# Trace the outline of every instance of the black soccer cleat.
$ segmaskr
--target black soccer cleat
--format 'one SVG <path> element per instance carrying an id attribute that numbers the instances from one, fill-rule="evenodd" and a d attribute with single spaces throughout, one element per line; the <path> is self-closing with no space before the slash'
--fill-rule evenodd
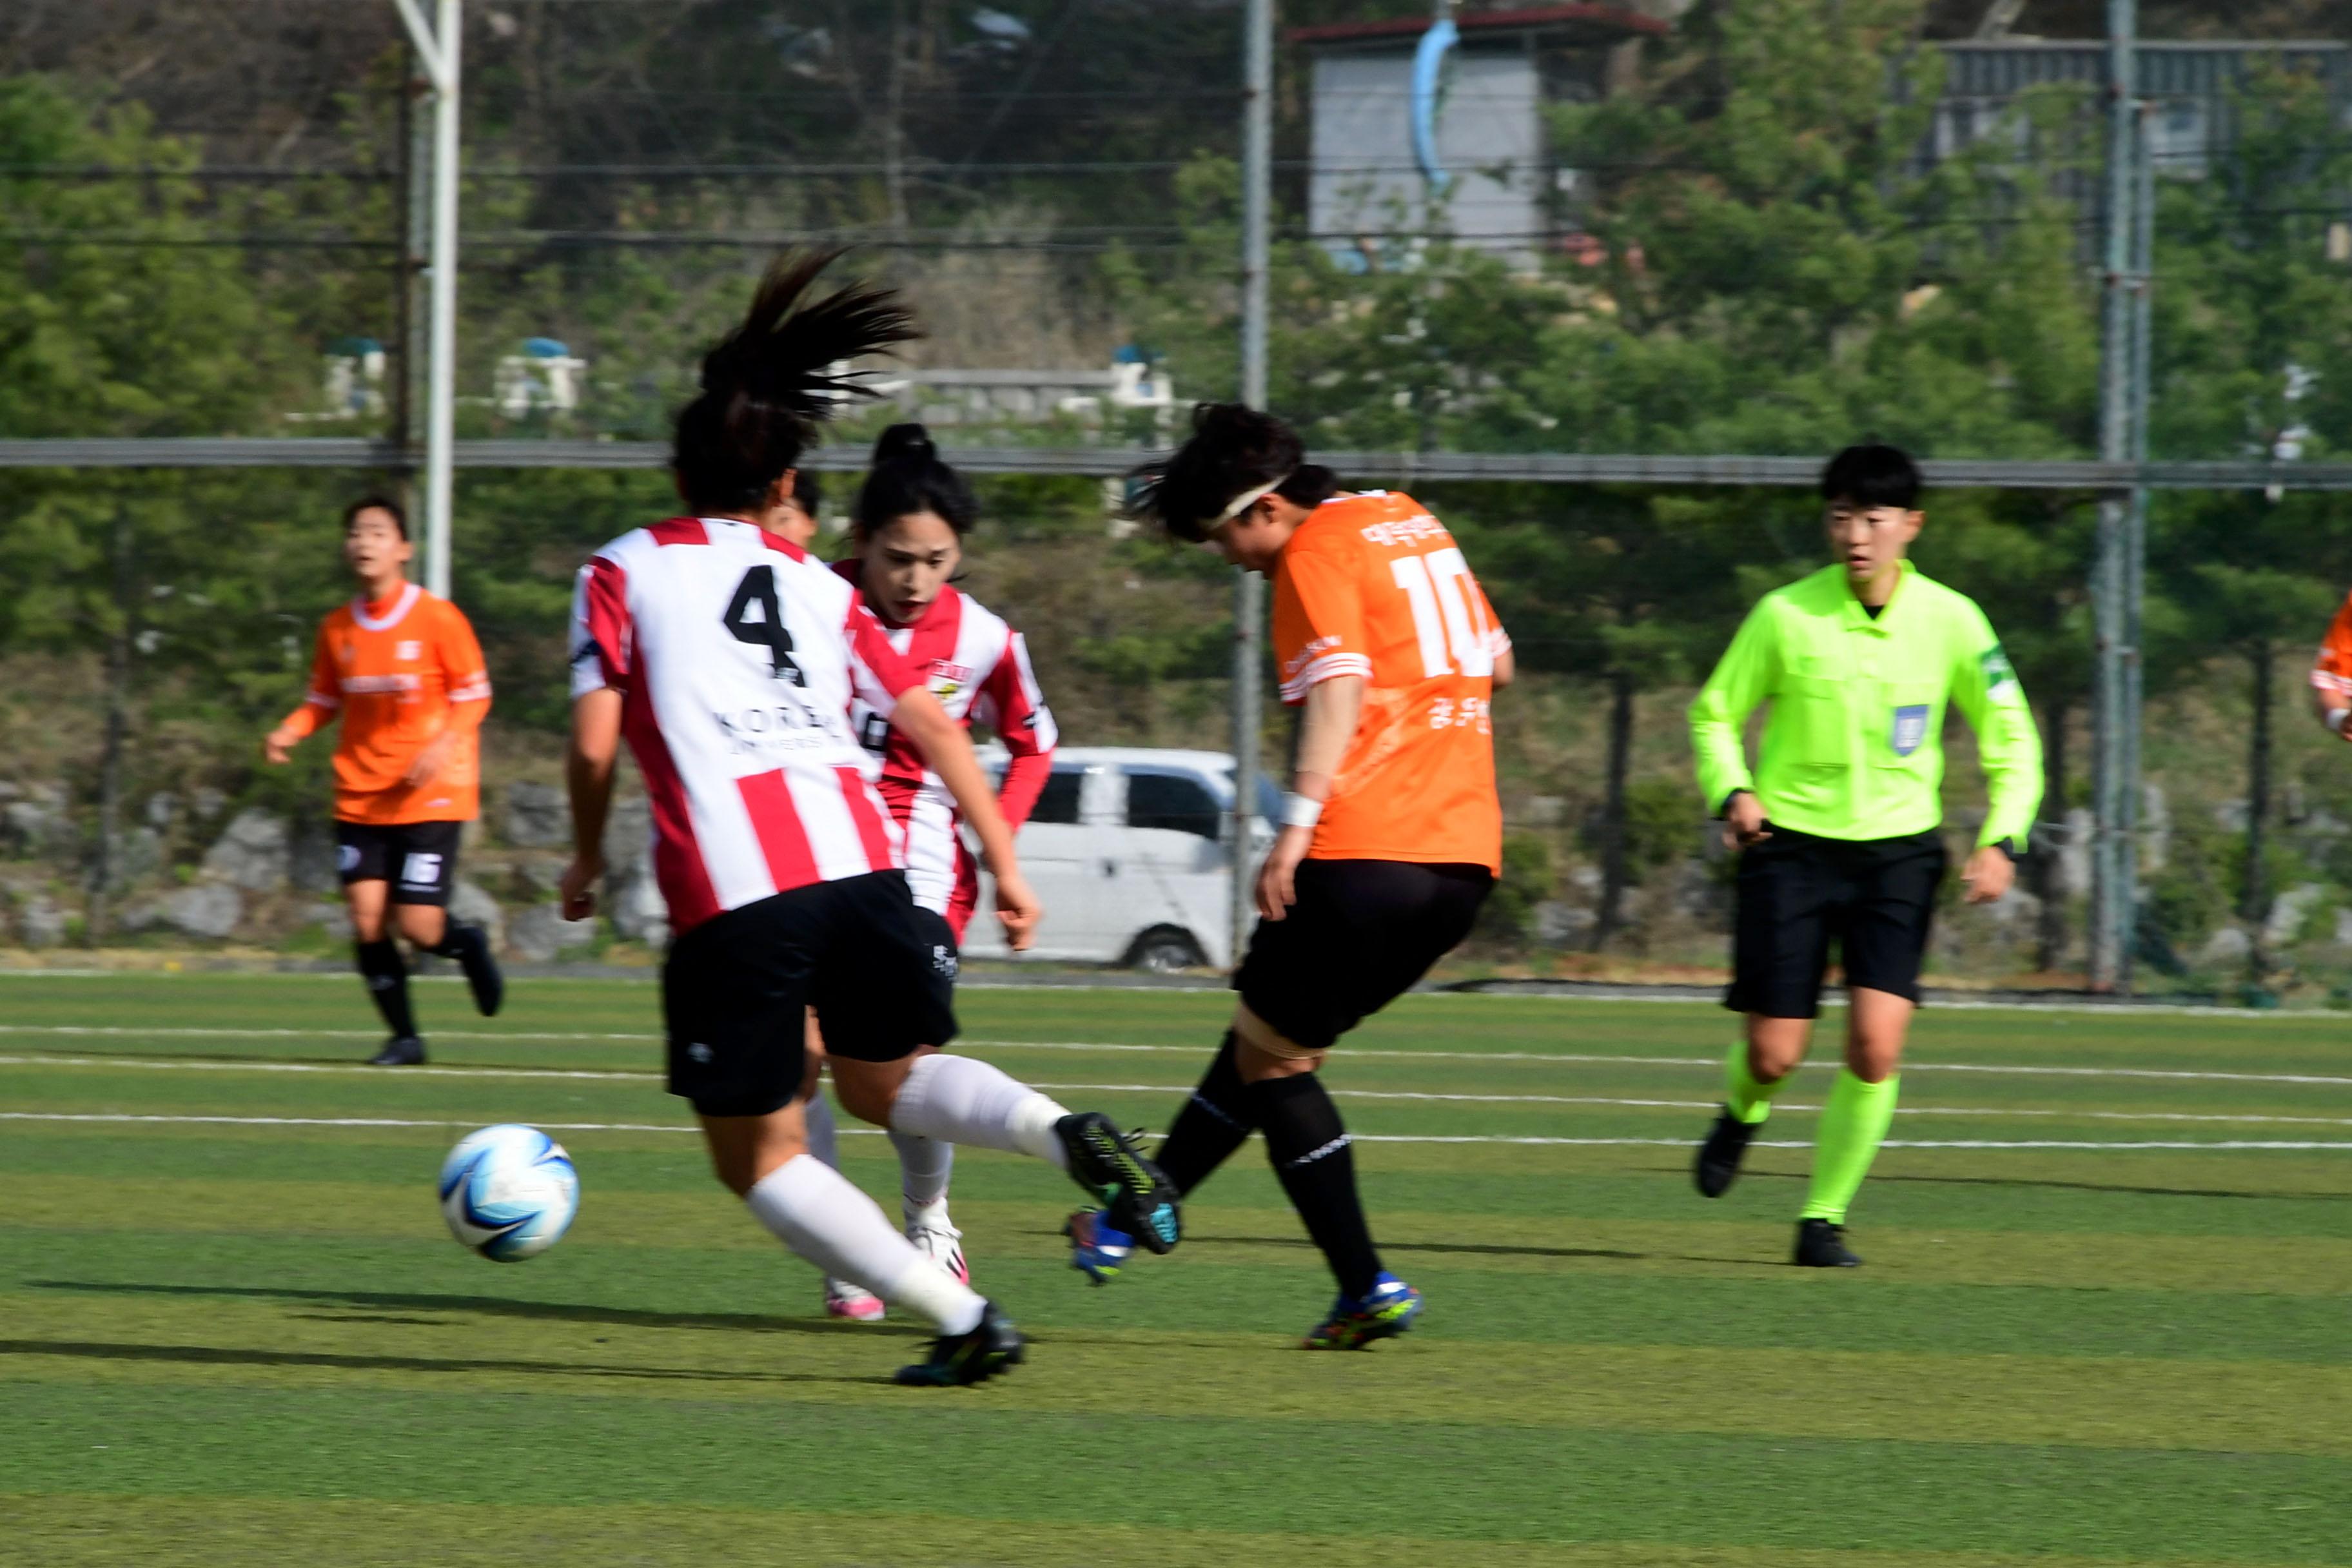
<path id="1" fill-rule="evenodd" d="M 1734 1184 L 1748 1144 L 1762 1123 L 1745 1122 L 1731 1113 L 1727 1106 L 1720 1113 L 1695 1155 L 1694 1176 L 1698 1192 L 1706 1198 L 1719 1197 Z"/>
<path id="2" fill-rule="evenodd" d="M 1156 1164 L 1143 1155 L 1135 1136 L 1120 1132 L 1102 1112 L 1080 1112 L 1062 1117 L 1054 1127 L 1069 1155 L 1069 1171 L 1075 1180 L 1102 1203 L 1110 1225 L 1136 1238 L 1155 1254 L 1170 1253 L 1181 1237 L 1178 1191 Z"/>
<path id="3" fill-rule="evenodd" d="M 895 1383 L 905 1385 L 957 1386 L 975 1384 L 1005 1372 L 1025 1360 L 1025 1342 L 1013 1324 L 991 1302 L 983 1301 L 982 1321 L 971 1331 L 959 1335 L 941 1335 L 935 1340 L 926 1361 L 901 1368 L 895 1375 Z"/>
<path id="4" fill-rule="evenodd" d="M 427 1059 L 424 1043 L 417 1036 L 392 1037 L 369 1061 L 368 1065 L 389 1067 L 422 1065 Z"/>
<path id="5" fill-rule="evenodd" d="M 497 1015 L 503 1001 L 503 976 L 490 948 L 488 933 L 481 926 L 450 922 L 443 948 L 459 962 L 478 1013 L 486 1017 Z"/>
<path id="6" fill-rule="evenodd" d="M 1792 1260 L 1794 1266 L 1809 1268 L 1856 1268 L 1863 1261 L 1844 1245 L 1843 1226 L 1823 1219 L 1807 1218 L 1800 1221 Z"/>

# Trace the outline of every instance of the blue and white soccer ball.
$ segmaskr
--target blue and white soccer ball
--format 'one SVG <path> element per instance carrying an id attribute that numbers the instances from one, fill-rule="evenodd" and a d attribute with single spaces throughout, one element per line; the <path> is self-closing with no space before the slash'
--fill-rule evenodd
<path id="1" fill-rule="evenodd" d="M 578 1211 L 579 1179 L 567 1152 L 537 1128 L 503 1123 L 469 1133 L 452 1149 L 441 1169 L 438 1188 L 443 1216 L 458 1242 L 497 1262 L 519 1261 L 547 1250 L 565 1233 Z"/>

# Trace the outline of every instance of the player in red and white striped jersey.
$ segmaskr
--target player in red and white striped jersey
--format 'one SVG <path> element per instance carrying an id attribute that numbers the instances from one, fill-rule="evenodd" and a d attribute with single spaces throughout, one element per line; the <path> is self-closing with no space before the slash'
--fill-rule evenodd
<path id="1" fill-rule="evenodd" d="M 978 520 L 978 505 L 963 478 L 940 459 L 923 426 L 893 425 L 880 437 L 854 513 L 856 552 L 834 569 L 860 590 L 896 651 L 908 659 L 951 719 L 993 730 L 1011 754 L 997 805 L 1016 834 L 1044 791 L 1057 735 L 1019 633 L 949 582 L 961 564 L 962 538 Z M 961 942 L 980 899 L 979 867 L 961 836 L 961 812 L 909 734 L 862 701 L 852 704 L 860 740 L 878 763 L 880 791 L 905 839 L 908 877 L 935 968 L 950 977 L 958 972 Z M 953 1159 L 953 1145 L 893 1132 L 902 1173 L 902 1206 L 908 1239 L 962 1279 L 971 1277 L 946 1202 Z M 827 1311 L 868 1321 L 881 1314 L 834 1279 L 827 1282 Z"/>
<path id="2" fill-rule="evenodd" d="M 923 426 L 900 424 L 883 433 L 854 515 L 856 554 L 834 569 L 859 588 L 896 649 L 913 664 L 950 717 L 993 731 L 1010 755 L 998 805 L 1015 832 L 1034 809 L 1051 773 L 1051 756 L 1059 738 L 1020 632 L 950 582 L 961 563 L 961 541 L 977 521 L 978 506 L 961 476 L 940 459 Z M 908 736 L 861 704 L 856 710 L 862 744 L 879 757 L 881 792 L 906 836 L 908 879 L 919 905 L 940 914 L 960 946 L 979 897 L 978 865 L 958 833 L 961 819 L 952 798 Z"/>
<path id="3" fill-rule="evenodd" d="M 653 806 L 654 865 L 677 932 L 662 976 L 669 1089 L 695 1107 L 719 1178 L 780 1240 L 826 1272 L 931 1317 L 941 1331 L 929 1359 L 900 1374 L 916 1383 L 975 1383 L 1022 1360 L 1022 1341 L 1008 1321 L 890 1226 L 874 1203 L 806 1150 L 804 1019 L 814 1008 L 844 1105 L 864 1119 L 902 1132 L 1032 1154 L 1056 1163 L 1172 1247 L 1179 1232 L 1173 1199 L 1157 1172 L 1100 1113 L 1073 1113 L 987 1064 L 936 1051 L 955 1030 L 949 987 L 932 967 L 902 866 L 903 840 L 867 774 L 848 711 L 854 695 L 907 732 L 962 810 L 996 879 L 997 911 L 1014 946 L 1024 946 L 1040 911 L 1017 867 L 1008 829 L 961 725 L 946 714 L 849 584 L 782 536 L 799 455 L 854 381 L 824 368 L 909 340 L 914 328 L 892 293 L 858 285 L 807 299 L 831 255 L 782 259 L 764 280 L 743 323 L 704 358 L 699 395 L 678 416 L 672 468 L 690 512 L 609 543 L 583 570 L 575 600 L 571 787 L 576 852 L 562 885 L 569 917 L 591 914 L 619 740 L 628 739 Z"/>

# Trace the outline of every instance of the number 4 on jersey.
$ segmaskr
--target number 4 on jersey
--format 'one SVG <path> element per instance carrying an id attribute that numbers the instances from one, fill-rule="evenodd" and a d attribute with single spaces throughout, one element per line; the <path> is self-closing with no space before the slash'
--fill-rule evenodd
<path id="1" fill-rule="evenodd" d="M 767 648 L 774 678 L 796 685 L 806 685 L 803 672 L 790 657 L 794 644 L 782 617 L 774 574 L 771 565 L 761 564 L 749 569 L 735 589 L 721 623 L 740 641 Z"/>
<path id="2" fill-rule="evenodd" d="M 1392 575 L 1409 601 L 1426 677 L 1434 679 L 1457 672 L 1468 678 L 1488 678 L 1493 674 L 1492 633 L 1475 596 L 1465 595 L 1463 584 L 1473 578 L 1461 550 L 1449 546 L 1420 556 L 1399 557 L 1391 562 Z"/>

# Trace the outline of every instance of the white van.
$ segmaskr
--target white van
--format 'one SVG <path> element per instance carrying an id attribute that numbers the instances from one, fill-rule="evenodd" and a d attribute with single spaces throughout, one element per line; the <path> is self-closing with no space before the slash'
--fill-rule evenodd
<path id="1" fill-rule="evenodd" d="M 1163 972 L 1200 966 L 1230 967 L 1231 810 L 1234 763 L 1227 753 L 1183 750 L 1065 747 L 1054 752 L 1052 776 L 1016 843 L 1021 863 L 1046 912 L 1026 958 L 1117 964 Z M 1246 858 L 1253 873 L 1271 842 L 1281 794 L 1273 781 L 1260 774 Z M 984 898 L 967 934 L 967 957 L 1011 958 Z M 982 763 L 999 778 L 1007 762 L 1001 748 L 983 748 Z"/>

